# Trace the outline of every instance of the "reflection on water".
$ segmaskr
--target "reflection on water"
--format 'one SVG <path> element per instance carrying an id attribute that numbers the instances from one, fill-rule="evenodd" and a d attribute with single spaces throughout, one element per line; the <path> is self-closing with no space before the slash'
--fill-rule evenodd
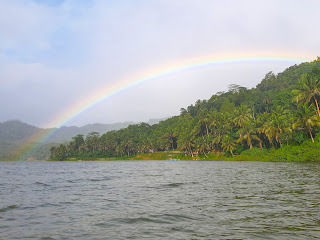
<path id="1" fill-rule="evenodd" d="M 262 162 L 182 161 L 178 162 L 160 161 L 117 161 L 107 162 L 0 162 L 0 239 L 177 239 L 313 239 L 320 238 L 320 183 L 319 179 L 320 165 L 315 163 L 266 163 Z"/>

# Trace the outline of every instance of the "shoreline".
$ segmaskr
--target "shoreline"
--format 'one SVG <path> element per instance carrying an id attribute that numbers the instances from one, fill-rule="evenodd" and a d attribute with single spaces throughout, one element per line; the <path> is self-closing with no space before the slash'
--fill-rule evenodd
<path id="1" fill-rule="evenodd" d="M 120 159 L 77 159 L 55 160 L 4 160 L 0 160 L 0 162 L 98 162 L 119 161 L 168 161 L 172 162 L 189 161 L 196 161 L 194 162 L 203 161 L 216 161 L 237 162 L 281 162 L 312 163 L 320 163 L 320 160 L 275 160 L 267 159 L 269 160 L 263 159 L 249 158 L 243 159 L 245 158 L 237 159 L 239 158 L 211 159 L 201 159 L 197 160 L 187 159 L 182 159 L 175 161 L 174 161 L 167 159 L 133 159 L 135 158 L 129 159 L 122 159 L 118 158 Z"/>

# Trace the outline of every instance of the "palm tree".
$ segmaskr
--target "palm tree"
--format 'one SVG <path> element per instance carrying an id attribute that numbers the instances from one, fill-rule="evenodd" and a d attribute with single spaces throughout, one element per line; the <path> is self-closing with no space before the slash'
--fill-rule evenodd
<path id="1" fill-rule="evenodd" d="M 81 134 L 79 134 L 73 137 L 72 138 L 73 141 L 75 145 L 76 149 L 76 150 L 80 151 L 80 147 L 83 143 L 84 145 L 84 138 L 82 137 L 85 137 Z"/>
<path id="2" fill-rule="evenodd" d="M 229 151 L 230 152 L 232 156 L 234 156 L 233 151 L 236 147 L 236 144 L 234 139 L 228 135 L 225 135 L 222 140 L 222 145 L 221 145 L 223 150 L 225 151 Z"/>
<path id="3" fill-rule="evenodd" d="M 191 135 L 193 134 L 184 134 L 179 140 L 180 149 L 185 151 L 188 155 L 195 156 L 193 155 L 194 143 L 194 136 Z"/>
<path id="4" fill-rule="evenodd" d="M 61 144 L 60 143 L 59 148 L 58 146 L 55 150 L 55 156 L 56 156 L 58 160 L 62 161 L 67 159 L 68 155 L 68 151 L 65 145 Z"/>
<path id="5" fill-rule="evenodd" d="M 254 140 L 259 142 L 260 149 L 261 147 L 262 149 L 262 142 L 260 138 L 256 135 L 256 130 L 253 125 L 249 124 L 247 124 L 237 132 L 239 133 L 240 136 L 238 140 L 235 142 L 241 142 L 246 141 L 247 144 L 250 148 L 251 149 L 253 148 L 252 141 Z M 240 133 L 241 133 L 243 134 L 240 135 Z"/>
<path id="6" fill-rule="evenodd" d="M 300 78 L 298 85 L 296 90 L 294 90 L 295 95 L 296 95 L 294 99 L 298 103 L 300 102 L 305 103 L 309 103 L 312 98 L 316 106 L 318 114 L 318 116 L 320 116 L 320 112 L 318 102 L 316 97 L 320 95 L 320 91 L 319 84 L 320 84 L 319 79 L 316 75 L 312 74 L 303 74 Z"/>
<path id="7" fill-rule="evenodd" d="M 170 147 L 173 151 L 174 147 L 174 140 L 176 137 L 176 135 L 174 131 L 172 130 L 174 129 L 168 128 L 166 129 L 166 133 L 164 133 L 163 138 L 165 140 L 167 140 L 170 145 Z"/>
<path id="8" fill-rule="evenodd" d="M 125 154 L 124 149 L 122 145 L 117 145 L 115 149 L 115 153 L 119 156 L 120 154 L 121 157 Z"/>
<path id="9" fill-rule="evenodd" d="M 130 152 L 132 151 L 134 146 L 134 143 L 131 139 L 127 137 L 128 138 L 123 139 L 123 142 L 122 140 L 121 145 L 126 152 L 128 157 L 130 156 Z"/>
<path id="10" fill-rule="evenodd" d="M 229 133 L 232 128 L 231 124 L 230 115 L 229 113 L 222 113 L 218 112 L 214 114 L 214 119 L 213 119 L 211 124 L 212 132 L 212 138 L 213 136 L 212 144 L 214 144 L 218 147 L 219 147 L 224 136 Z"/>
<path id="11" fill-rule="evenodd" d="M 243 127 L 246 124 L 251 121 L 252 117 L 251 113 L 251 109 L 247 108 L 245 105 L 241 105 L 236 109 L 235 114 L 236 115 L 233 121 L 234 121 L 235 125 L 239 127 Z"/>
<path id="12" fill-rule="evenodd" d="M 236 115 L 233 121 L 236 127 L 242 128 L 245 125 L 249 123 L 252 119 L 251 110 L 246 107 L 247 106 L 242 105 L 235 111 L 235 115 Z M 240 133 L 240 138 L 241 136 L 241 131 Z"/>
<path id="13" fill-rule="evenodd" d="M 199 123 L 201 124 L 199 125 L 205 124 L 206 132 L 208 138 L 209 136 L 209 127 L 208 129 L 209 125 L 208 127 L 210 120 L 210 115 L 207 109 L 200 109 L 199 115 L 200 119 Z"/>
<path id="14" fill-rule="evenodd" d="M 295 123 L 293 124 L 293 128 L 296 129 L 302 129 L 306 130 L 309 134 L 311 138 L 312 142 L 314 142 L 312 131 L 313 126 L 320 126 L 320 116 L 316 115 L 316 111 L 315 110 L 311 105 L 309 107 L 308 104 L 305 104 L 300 107 L 298 112 L 297 113 L 297 117 L 295 117 Z"/>
<path id="15" fill-rule="evenodd" d="M 96 151 L 99 145 L 99 132 L 90 132 L 86 137 L 85 142 L 87 149 L 88 147 L 89 152 L 93 152 Z"/>
<path id="16" fill-rule="evenodd" d="M 280 145 L 281 147 L 282 143 L 282 136 L 286 133 L 291 131 L 289 118 L 290 116 L 287 110 L 282 109 L 284 108 L 278 107 L 280 108 L 276 108 L 276 110 L 272 112 L 271 116 L 267 122 L 265 123 L 263 127 L 264 133 L 268 138 L 268 139 L 271 145 L 274 138 Z"/>

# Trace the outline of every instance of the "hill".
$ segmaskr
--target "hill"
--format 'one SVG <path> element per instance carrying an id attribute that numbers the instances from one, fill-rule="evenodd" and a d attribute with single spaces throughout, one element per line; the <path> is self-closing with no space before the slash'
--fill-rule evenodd
<path id="1" fill-rule="evenodd" d="M 132 125 L 118 131 L 105 133 L 101 136 L 94 134 L 89 135 L 85 138 L 76 135 L 72 142 L 51 149 L 51 159 L 65 160 L 70 157 L 75 158 L 89 158 L 128 157 L 152 152 L 179 151 L 187 156 L 206 156 L 214 153 L 234 155 L 259 156 L 271 154 L 273 159 L 284 160 L 296 159 L 291 155 L 284 154 L 291 152 L 287 149 L 294 149 L 295 154 L 300 159 L 319 160 L 320 151 L 318 147 L 319 137 L 315 137 L 320 130 L 320 112 L 319 108 L 320 92 L 320 58 L 314 61 L 292 66 L 278 74 L 269 72 L 255 88 L 250 89 L 234 84 L 230 85 L 228 91 L 216 93 L 208 100 L 200 100 L 186 108 L 181 108 L 180 115 L 168 119 L 152 126 L 145 124 Z M 253 151 L 257 148 L 261 150 Z M 308 151 L 308 156 L 304 153 Z"/>
<path id="2" fill-rule="evenodd" d="M 53 134 L 49 137 L 40 145 L 34 151 L 32 157 L 39 159 L 47 158 L 49 155 L 49 148 L 57 145 L 60 143 L 71 141 L 73 136 L 80 134 L 85 136 L 92 132 L 97 132 L 102 135 L 103 134 L 110 131 L 117 130 L 128 127 L 129 125 L 133 125 L 138 123 L 130 122 L 122 122 L 124 123 L 102 124 L 100 123 L 90 124 L 80 127 L 73 126 L 69 127 L 64 126 L 60 128 L 54 130 Z M 18 120 L 10 120 L 5 122 L 0 123 L 0 160 L 9 159 L 14 159 L 18 153 L 17 151 L 32 135 L 36 134 L 45 130 L 45 129 L 36 127 Z M 147 123 L 153 124 L 157 123 L 163 119 L 152 119 Z"/>

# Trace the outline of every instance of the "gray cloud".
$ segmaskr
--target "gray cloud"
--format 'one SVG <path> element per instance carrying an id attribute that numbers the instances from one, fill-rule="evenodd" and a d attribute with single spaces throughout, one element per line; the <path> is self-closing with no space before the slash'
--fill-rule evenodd
<path id="1" fill-rule="evenodd" d="M 320 34 L 317 27 L 317 20 L 320 13 L 320 2 L 316 0 L 302 1 L 283 0 L 257 1 L 250 0 L 242 1 L 183 0 L 173 1 L 166 0 L 150 1 L 93 1 L 89 4 L 83 5 L 82 1 L 68 1 L 56 6 L 47 6 L 36 2 L 12 0 L 14 1 L 0 1 L 0 35 L 0 102 L 1 112 L 0 121 L 18 119 L 40 126 L 45 126 L 63 112 L 90 95 L 123 79 L 129 79 L 138 74 L 162 66 L 185 61 L 185 59 L 202 58 L 206 56 L 222 56 L 240 53 L 290 54 L 299 57 L 316 57 L 320 51 Z M 254 87 L 270 69 L 276 72 L 284 70 L 290 63 L 274 62 L 268 63 L 234 64 L 208 67 L 185 71 L 149 81 L 124 91 L 81 114 L 68 124 L 82 125 L 91 122 L 141 121 L 156 117 L 164 117 L 178 114 L 181 107 L 185 107 L 199 99 L 206 99 L 216 92 L 226 90 L 228 84 L 235 83 L 249 87 Z"/>

